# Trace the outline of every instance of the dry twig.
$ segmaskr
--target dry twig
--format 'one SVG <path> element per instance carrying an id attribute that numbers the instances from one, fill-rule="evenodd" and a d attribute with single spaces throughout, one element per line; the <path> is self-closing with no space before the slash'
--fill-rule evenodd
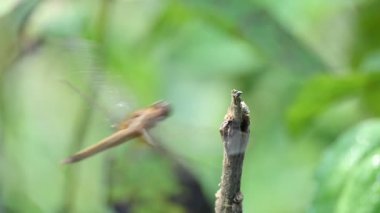
<path id="1" fill-rule="evenodd" d="M 220 128 L 220 133 L 222 137 L 224 148 L 224 154 L 223 167 L 221 179 L 220 188 L 216 194 L 215 213 L 238 213 L 242 212 L 242 207 L 243 195 L 240 190 L 242 170 L 244 156 L 247 144 L 249 140 L 250 129 L 249 128 L 250 124 L 249 109 L 247 105 L 241 100 L 240 96 L 243 92 L 235 90 L 232 90 L 232 99 L 228 111 Z"/>

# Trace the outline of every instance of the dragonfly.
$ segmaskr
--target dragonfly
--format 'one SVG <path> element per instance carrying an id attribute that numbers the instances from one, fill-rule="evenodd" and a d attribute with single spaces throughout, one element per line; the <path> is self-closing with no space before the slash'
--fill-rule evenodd
<path id="1" fill-rule="evenodd" d="M 146 142 L 150 145 L 154 145 L 153 141 L 151 140 L 149 135 L 148 130 L 154 127 L 158 122 L 163 120 L 169 116 L 171 111 L 171 107 L 167 102 L 163 101 L 159 101 L 154 103 L 150 106 L 146 108 L 138 110 L 134 112 L 128 117 L 119 124 L 116 132 L 107 137 L 95 144 L 78 152 L 67 158 L 62 161 L 63 164 L 68 164 L 75 163 L 92 156 L 103 151 L 121 144 L 135 138 L 139 137 L 143 137 Z"/>
<path id="2" fill-rule="evenodd" d="M 164 101 L 158 101 L 150 106 L 136 111 L 131 114 L 124 120 L 120 121 L 118 125 L 111 125 L 117 129 L 114 133 L 91 146 L 82 150 L 63 160 L 61 163 L 66 164 L 70 164 L 78 162 L 113 147 L 117 146 L 135 138 L 141 138 L 143 142 L 149 145 L 157 151 L 172 161 L 178 164 L 183 164 L 184 161 L 187 166 L 193 167 L 188 162 L 192 162 L 197 169 L 201 165 L 205 167 L 209 170 L 217 171 L 220 168 L 207 162 L 199 161 L 196 157 L 195 159 L 189 156 L 179 155 L 168 148 L 156 138 L 153 138 L 149 131 L 152 128 L 159 122 L 170 116 L 172 110 L 170 104 Z M 103 106 L 99 105 L 84 94 L 74 85 L 68 81 L 65 80 L 61 81 L 82 97 L 82 99 L 91 104 L 91 106 L 96 107 L 99 111 L 103 112 L 104 116 L 108 118 L 107 120 L 113 120 L 111 114 Z M 122 103 L 118 98 L 117 103 Z M 210 156 L 210 152 L 206 155 Z M 111 100 L 113 103 L 115 100 Z M 115 116 L 119 118 L 119 115 Z"/>

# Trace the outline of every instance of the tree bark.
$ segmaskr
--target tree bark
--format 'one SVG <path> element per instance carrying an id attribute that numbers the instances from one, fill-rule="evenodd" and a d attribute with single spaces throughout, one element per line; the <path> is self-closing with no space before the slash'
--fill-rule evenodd
<path id="1" fill-rule="evenodd" d="M 223 122 L 220 128 L 220 133 L 222 137 L 224 148 L 224 155 L 222 175 L 221 177 L 220 188 L 216 194 L 215 211 L 217 213 L 241 213 L 242 209 L 243 195 L 240 190 L 242 170 L 243 162 L 246 148 L 249 140 L 250 131 L 249 127 L 250 125 L 249 108 L 240 98 L 242 91 L 232 90 L 231 94 L 232 98 L 231 103 L 226 114 Z"/>

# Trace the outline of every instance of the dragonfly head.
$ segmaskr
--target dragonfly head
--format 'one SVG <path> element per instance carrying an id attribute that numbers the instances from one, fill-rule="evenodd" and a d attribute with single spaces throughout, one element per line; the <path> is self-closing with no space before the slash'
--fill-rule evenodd
<path id="1" fill-rule="evenodd" d="M 171 111 L 171 109 L 170 104 L 164 101 L 157 101 L 159 102 L 155 102 L 152 106 L 154 110 L 155 109 L 157 112 L 159 114 L 164 118 L 170 115 Z"/>

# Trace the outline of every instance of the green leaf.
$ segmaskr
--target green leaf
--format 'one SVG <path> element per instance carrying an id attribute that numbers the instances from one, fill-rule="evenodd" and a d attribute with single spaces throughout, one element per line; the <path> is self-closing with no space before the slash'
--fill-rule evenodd
<path id="1" fill-rule="evenodd" d="M 380 212 L 380 204 L 379 200 L 380 196 L 380 184 L 378 178 L 380 171 L 380 149 L 378 148 L 373 152 L 366 156 L 352 173 L 351 177 L 348 179 L 338 203 L 337 208 L 338 212 Z"/>
<path id="2" fill-rule="evenodd" d="M 380 72 L 372 72 L 366 83 L 364 90 L 363 102 L 364 102 L 367 109 L 372 113 L 377 116 L 379 116 L 380 114 Z"/>
<path id="3" fill-rule="evenodd" d="M 335 103 L 345 98 L 357 95 L 364 84 L 366 79 L 364 75 L 352 74 L 353 75 L 342 76 L 322 75 L 318 75 L 305 83 L 305 87 L 302 89 L 295 102 L 289 109 L 287 116 L 287 120 L 291 130 L 296 133 L 298 133 L 309 125 L 306 125 L 310 122 L 319 114 Z"/>
<path id="4" fill-rule="evenodd" d="M 380 120 L 371 120 L 363 123 L 353 129 L 342 135 L 326 153 L 317 172 L 317 180 L 318 184 L 314 202 L 311 208 L 311 212 L 378 212 L 380 204 L 380 197 L 379 184 L 377 178 L 380 171 Z"/>

